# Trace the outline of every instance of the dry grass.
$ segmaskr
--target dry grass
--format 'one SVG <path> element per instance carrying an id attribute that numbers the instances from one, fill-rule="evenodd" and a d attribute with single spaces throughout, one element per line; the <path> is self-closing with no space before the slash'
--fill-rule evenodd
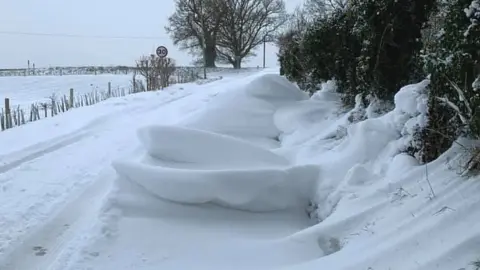
<path id="1" fill-rule="evenodd" d="M 458 146 L 455 157 L 447 157 L 446 166 L 451 170 L 456 172 L 459 176 L 468 178 L 473 177 L 480 175 L 480 146 L 477 141 L 472 141 L 468 142 L 464 145 L 457 141 L 453 142 Z"/>
<path id="2" fill-rule="evenodd" d="M 471 148 L 470 148 L 468 152 L 468 159 L 466 163 L 465 163 L 463 167 L 464 173 L 465 173 L 470 176 L 475 176 L 480 175 L 480 146 L 475 146 Z"/>

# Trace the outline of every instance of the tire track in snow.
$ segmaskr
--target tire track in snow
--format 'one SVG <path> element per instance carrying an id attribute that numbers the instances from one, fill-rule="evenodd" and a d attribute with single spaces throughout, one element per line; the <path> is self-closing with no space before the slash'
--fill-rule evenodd
<path id="1" fill-rule="evenodd" d="M 12 161 L 0 166 L 0 174 L 8 171 L 18 167 L 25 163 L 33 160 L 43 156 L 47 154 L 58 150 L 78 142 L 90 134 L 87 132 L 83 132 L 79 134 L 71 134 L 55 138 L 51 141 L 59 141 L 61 142 L 53 143 L 49 142 L 42 144 L 36 149 L 32 151 L 28 154 L 18 158 L 18 153 L 16 158 Z M 24 150 L 20 152 L 26 152 Z"/>
<path id="2" fill-rule="evenodd" d="M 113 112 L 95 119 L 82 127 L 64 135 L 56 137 L 47 141 L 23 149 L 7 156 L 0 156 L 0 160 L 3 160 L 4 164 L 0 166 L 0 174 L 18 167 L 27 162 L 31 161 L 68 146 L 74 144 L 91 135 L 91 131 L 97 127 L 101 127 L 105 123 L 112 118 L 117 117 L 120 112 Z M 157 104 L 154 106 L 143 107 L 141 106 L 137 106 L 133 108 L 128 108 L 128 113 L 138 113 L 147 112 L 160 106 L 182 99 L 191 95 L 191 92 L 177 97 L 173 97 Z"/>
<path id="3" fill-rule="evenodd" d="M 57 151 L 80 141 L 89 136 L 91 131 L 96 127 L 102 126 L 106 122 L 115 116 L 116 116 L 116 113 L 110 113 L 94 119 L 81 127 L 61 136 L 56 137 L 43 142 L 41 142 L 18 151 L 0 157 L 4 164 L 0 166 L 0 174 L 1 174 L 16 168 L 28 162 L 44 156 L 50 153 Z"/>
<path id="4" fill-rule="evenodd" d="M 104 173 L 100 174 L 97 180 L 89 187 L 77 198 L 70 202 L 56 215 L 43 226 L 28 237 L 21 243 L 7 256 L 7 260 L 0 265 L 0 269 L 5 270 L 44 270 L 49 269 L 51 263 L 55 262 L 68 242 L 80 228 L 87 226 L 94 221 L 102 205 L 103 200 L 108 192 L 115 172 L 111 169 L 107 169 Z"/>

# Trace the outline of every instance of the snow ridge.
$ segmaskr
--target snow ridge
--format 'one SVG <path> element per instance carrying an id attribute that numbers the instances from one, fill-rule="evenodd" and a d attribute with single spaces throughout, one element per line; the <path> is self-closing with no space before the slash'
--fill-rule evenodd
<path id="1" fill-rule="evenodd" d="M 213 108 L 198 116 L 183 123 L 185 127 L 167 126 L 151 126 L 140 129 L 138 133 L 139 138 L 147 153 L 145 159 L 138 161 L 120 161 L 113 164 L 120 176 L 134 182 L 160 198 L 182 203 L 196 204 L 211 203 L 238 209 L 252 211 L 272 211 L 306 207 L 313 194 L 311 192 L 318 175 L 318 167 L 314 165 L 292 165 L 287 159 L 260 146 L 241 139 L 244 135 L 250 138 L 263 135 L 264 139 L 273 139 L 280 133 L 273 123 L 273 115 L 276 108 L 306 97 L 302 92 L 294 90 L 277 75 L 265 75 L 219 98 Z M 258 119 L 260 131 L 250 128 L 251 119 Z M 261 111 L 266 104 L 272 108 L 268 111 Z M 237 106 L 231 106 L 231 100 L 235 100 Z M 245 113 L 255 111 L 255 116 Z M 243 117 L 245 122 L 235 121 Z M 239 134 L 239 138 L 232 137 Z"/>

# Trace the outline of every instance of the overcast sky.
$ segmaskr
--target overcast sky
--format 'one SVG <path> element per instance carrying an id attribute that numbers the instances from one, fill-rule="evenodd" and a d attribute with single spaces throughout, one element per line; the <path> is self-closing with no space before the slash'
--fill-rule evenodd
<path id="1" fill-rule="evenodd" d="M 83 0 L 79 1 L 63 0 L 0 0 L 0 68 L 21 68 L 26 66 L 28 60 L 34 62 L 37 67 L 60 66 L 93 65 L 132 65 L 140 55 L 153 53 L 157 45 L 164 45 L 169 48 L 170 56 L 182 65 L 191 64 L 192 57 L 174 47 L 164 29 L 168 17 L 174 10 L 174 0 L 137 0 L 133 1 L 119 0 Z M 66 34 L 81 36 L 159 37 L 155 39 L 107 39 L 84 37 L 36 36 L 20 34 L 23 33 Z M 273 46 L 267 46 L 267 66 L 273 66 L 277 65 L 276 53 L 277 49 Z M 262 51 L 259 49 L 259 55 L 244 64 L 246 66 L 253 66 L 262 65 Z M 289 11 L 303 0 L 286 0 Z M 18 34 L 9 34 L 4 32 L 14 32 Z"/>

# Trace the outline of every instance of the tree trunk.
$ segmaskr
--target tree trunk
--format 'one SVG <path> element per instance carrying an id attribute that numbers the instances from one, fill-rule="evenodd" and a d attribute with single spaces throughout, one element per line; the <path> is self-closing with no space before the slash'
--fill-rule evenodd
<path id="1" fill-rule="evenodd" d="M 204 51 L 204 59 L 205 63 L 204 63 L 207 68 L 212 68 L 216 67 L 215 63 L 217 55 L 216 48 L 217 47 L 213 44 L 207 44 L 206 48 Z"/>
<path id="2" fill-rule="evenodd" d="M 240 57 L 236 57 L 235 61 L 234 59 L 233 68 L 236 69 L 241 69 L 241 65 L 242 59 Z"/>
<path id="3" fill-rule="evenodd" d="M 217 59 L 217 48 L 215 44 L 216 43 L 212 41 L 206 43 L 206 47 L 204 51 L 203 52 L 203 58 L 205 62 L 204 63 L 205 67 L 212 68 L 217 67 L 215 66 L 215 62 Z"/>

